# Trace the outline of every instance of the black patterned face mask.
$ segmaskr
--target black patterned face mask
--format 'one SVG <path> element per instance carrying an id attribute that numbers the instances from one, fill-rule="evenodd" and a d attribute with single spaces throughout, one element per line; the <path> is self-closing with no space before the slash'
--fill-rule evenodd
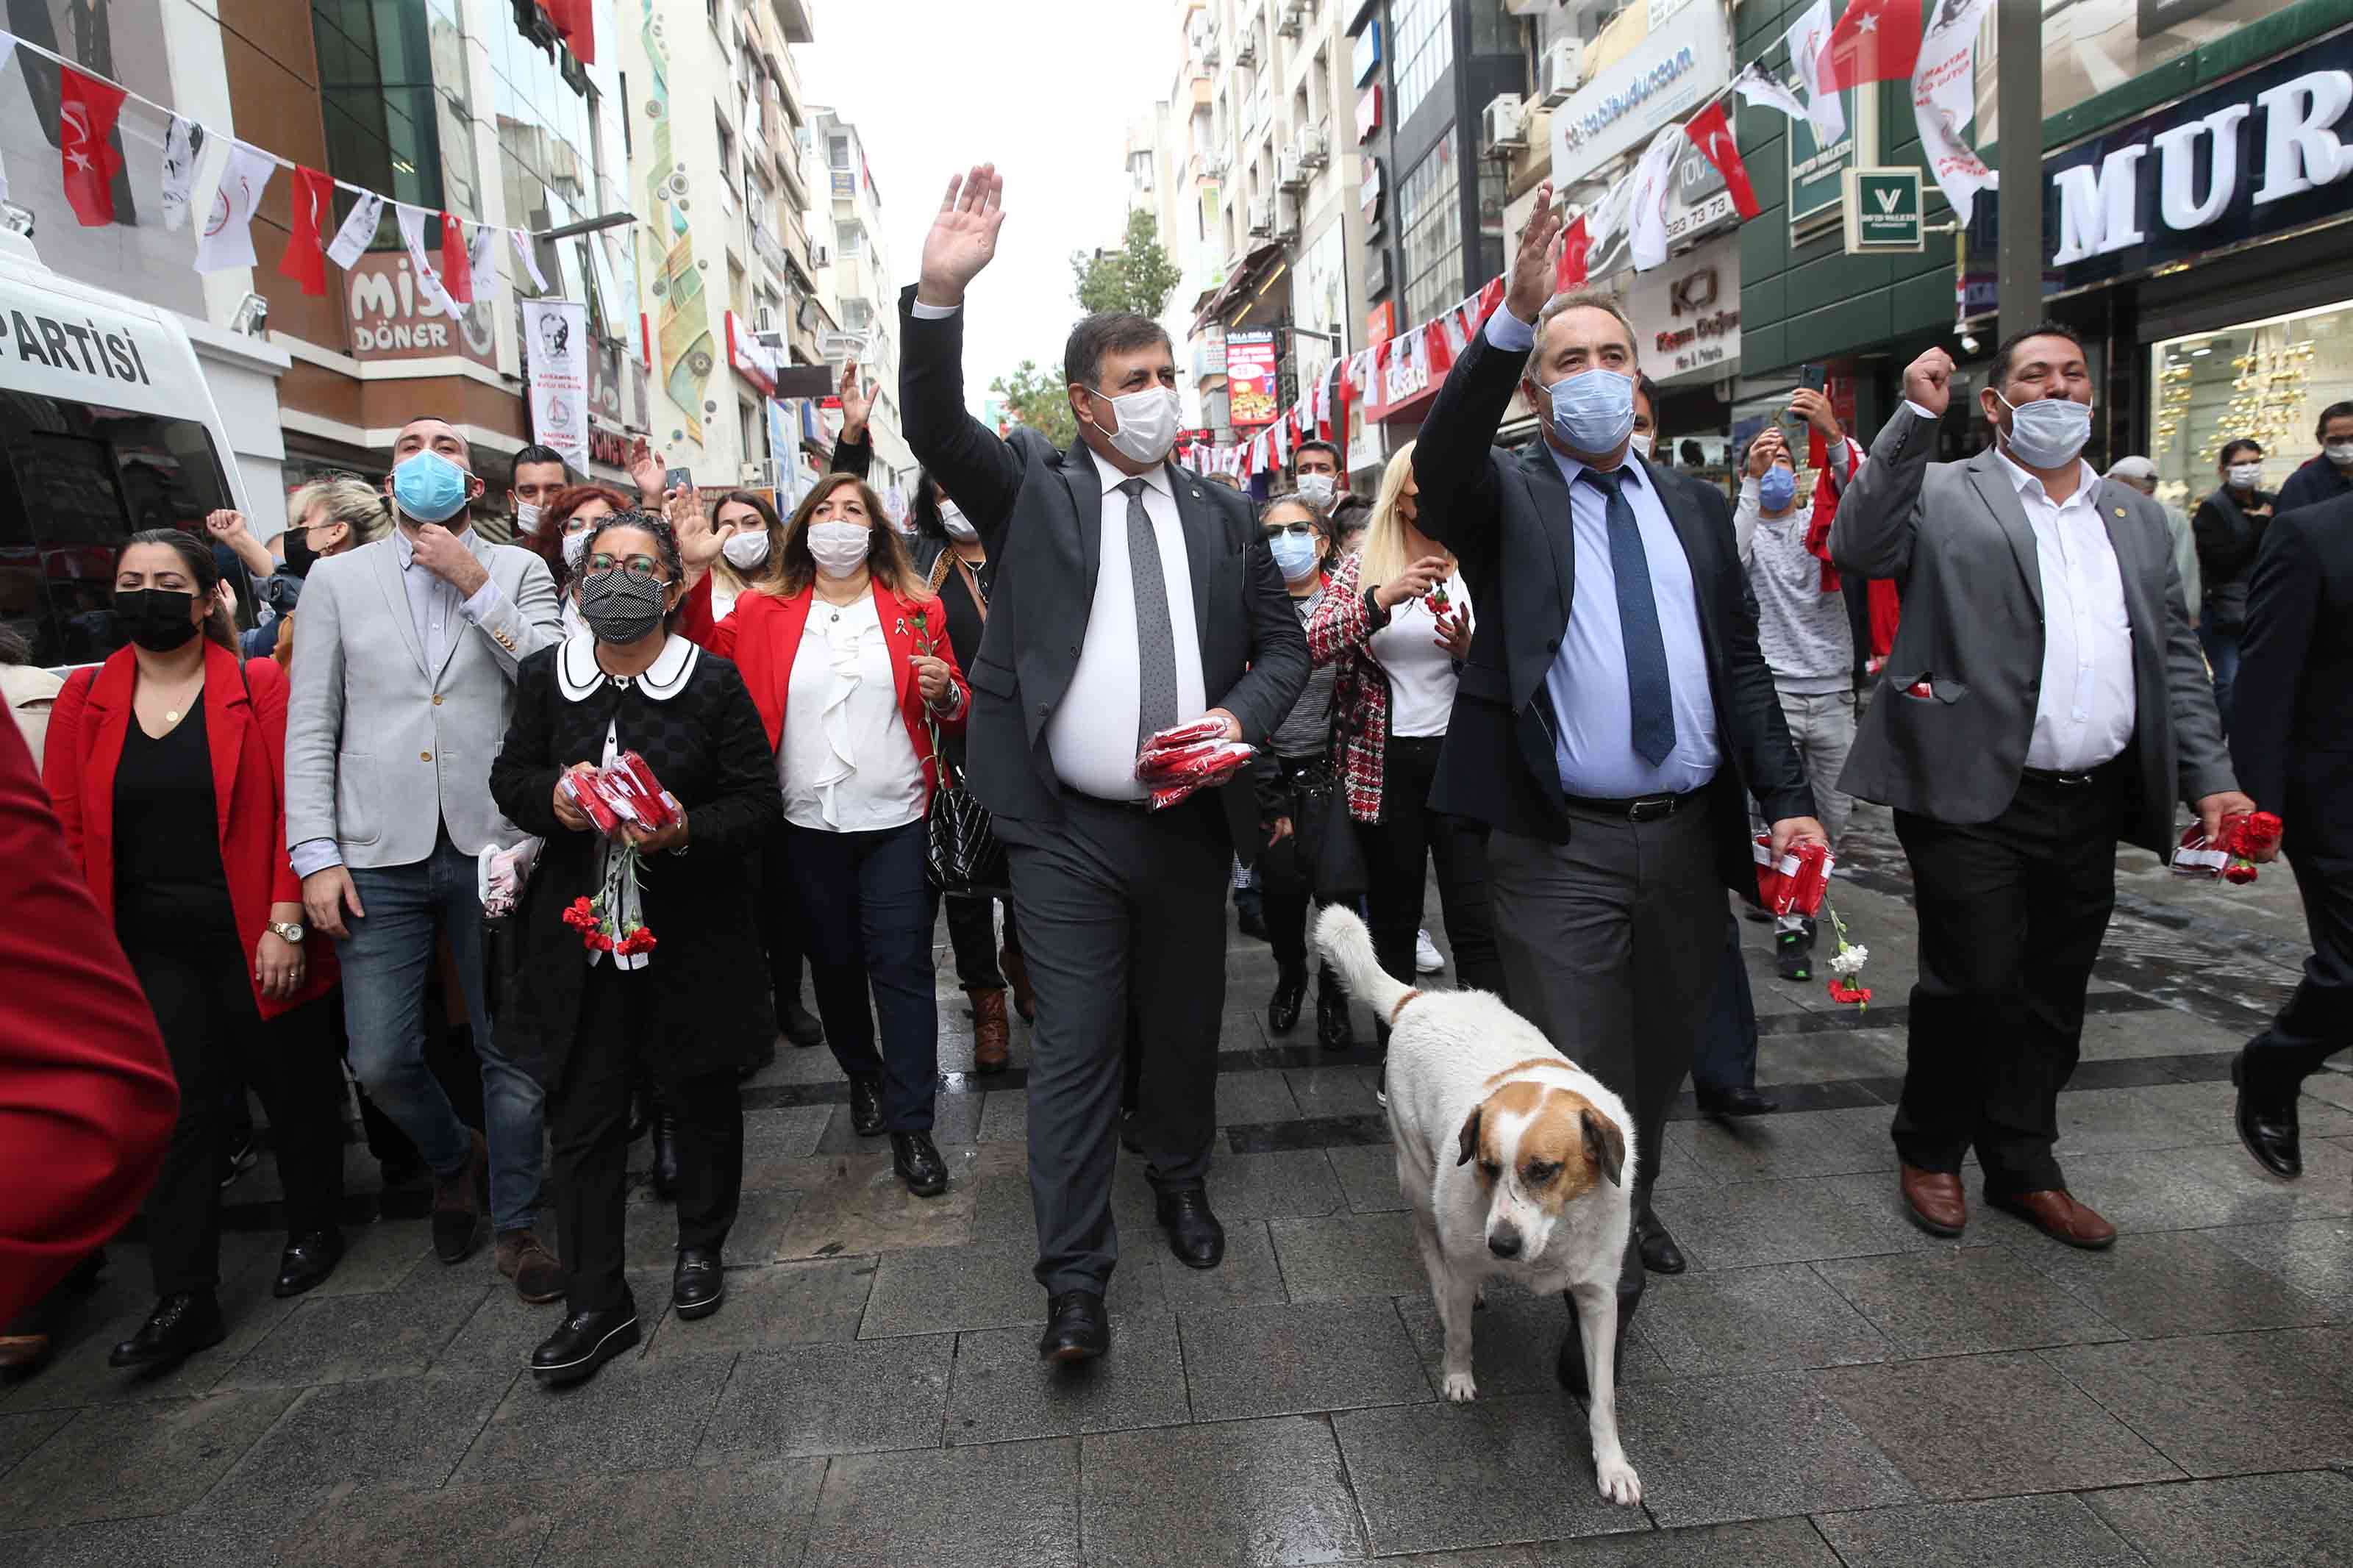
<path id="1" fill-rule="evenodd" d="M 665 585 L 653 578 L 638 576 L 617 565 L 586 573 L 580 582 L 579 599 L 582 616 L 598 641 L 614 644 L 634 643 L 654 633 L 661 625 Z"/>

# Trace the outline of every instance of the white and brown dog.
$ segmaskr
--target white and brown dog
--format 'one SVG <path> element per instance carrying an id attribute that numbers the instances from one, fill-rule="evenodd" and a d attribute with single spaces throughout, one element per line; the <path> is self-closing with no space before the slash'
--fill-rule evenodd
<path id="1" fill-rule="evenodd" d="M 1380 969 L 1366 925 L 1351 911 L 1334 906 L 1317 921 L 1316 943 L 1353 995 L 1390 1024 L 1385 1088 L 1400 1186 L 1415 1215 L 1417 1237 L 1444 1333 L 1443 1389 L 1450 1401 L 1473 1399 L 1472 1313 L 1483 1279 L 1501 1275 L 1536 1293 L 1567 1290 L 1579 1317 L 1590 1395 L 1589 1429 L 1599 1492 L 1620 1505 L 1639 1502 L 1641 1484 L 1620 1446 L 1614 1406 L 1617 1285 L 1631 1219 L 1626 1180 L 1639 1155 L 1628 1132 L 1632 1121 L 1618 1097 L 1554 1048 L 1537 1029 L 1488 992 L 1415 990 Z"/>

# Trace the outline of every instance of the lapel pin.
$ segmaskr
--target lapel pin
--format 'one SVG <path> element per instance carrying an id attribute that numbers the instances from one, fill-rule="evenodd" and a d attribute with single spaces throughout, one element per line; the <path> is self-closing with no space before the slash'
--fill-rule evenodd
<path id="1" fill-rule="evenodd" d="M 2115 509 L 2115 515 L 2119 518 L 2124 518 L 2127 515 L 2126 509 L 2120 506 Z"/>

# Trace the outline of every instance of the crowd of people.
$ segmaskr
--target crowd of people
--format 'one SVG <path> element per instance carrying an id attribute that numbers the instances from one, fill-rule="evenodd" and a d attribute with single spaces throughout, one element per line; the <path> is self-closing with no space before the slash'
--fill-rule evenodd
<path id="1" fill-rule="evenodd" d="M 2258 807 L 2282 816 L 2316 949 L 2295 999 L 2236 1062 L 2239 1131 L 2269 1170 L 2297 1173 L 2296 1085 L 2353 1031 L 2353 858 L 2336 822 L 2353 578 L 2353 404 L 2323 414 L 2320 454 L 2272 495 L 2255 442 L 2231 441 L 2194 521 L 2157 503 L 2147 459 L 2085 464 L 2094 386 L 2079 339 L 2047 321 L 2003 342 L 1977 399 L 1992 440 L 1965 463 L 1933 462 L 1954 366 L 1931 349 L 1867 452 L 1815 390 L 1739 454 L 1736 495 L 1654 458 L 1661 403 L 1614 298 L 1550 289 L 1560 221 L 1541 192 L 1503 296 L 1369 498 L 1349 495 L 1340 451 L 1312 440 L 1263 501 L 1171 462 L 1179 411 L 1171 342 L 1142 317 L 1091 315 L 1066 344 L 1072 445 L 992 430 L 965 412 L 963 315 L 1003 222 L 1001 180 L 986 165 L 952 183 L 902 309 L 905 433 L 923 466 L 904 533 L 869 485 L 868 391 L 849 366 L 834 465 L 784 517 L 763 493 L 666 490 L 660 457 L 640 453 L 631 492 L 582 482 L 546 447 L 519 453 L 498 525 L 462 433 L 436 416 L 404 426 L 382 490 L 343 478 L 297 490 L 274 552 L 233 513 L 130 539 L 113 584 L 123 648 L 26 703 L 51 828 L 4 786 L 0 830 L 59 836 L 57 930 L 99 932 L 66 960 L 91 1024 L 26 1037 L 66 1065 L 113 1037 L 96 1111 L 70 1115 L 84 1191 L 26 1194 L 75 1216 L 29 1226 L 11 1313 L 67 1279 L 140 1204 L 156 1304 L 113 1363 L 168 1365 L 220 1342 L 218 1206 L 250 1090 L 272 1129 L 288 1231 L 275 1292 L 315 1289 L 340 1263 L 345 1062 L 379 1159 L 429 1180 L 433 1249 L 453 1266 L 485 1245 L 523 1300 L 564 1306 L 529 1365 L 550 1384 L 584 1379 L 641 1334 L 624 1257 L 629 1145 L 651 1128 L 654 1189 L 676 1212 L 670 1306 L 690 1321 L 721 1309 L 744 1159 L 741 1084 L 785 1042 L 832 1048 L 857 1135 L 887 1139 L 894 1176 L 921 1199 L 950 1183 L 932 1131 L 941 1025 L 932 935 L 942 904 L 980 1074 L 1008 1066 L 1013 1015 L 1030 1023 L 1027 1134 L 1048 1360 L 1083 1362 L 1109 1350 L 1113 1167 L 1122 1143 L 1146 1161 L 1158 1223 L 1179 1262 L 1219 1267 L 1225 1236 L 1208 1198 L 1229 869 L 1252 866 L 1276 973 L 1267 1026 L 1289 1037 L 1306 1005 L 1311 910 L 1359 906 L 1385 970 L 1412 976 L 1431 874 L 1457 984 L 1494 992 L 1623 1099 L 1635 1123 L 1620 1339 L 1651 1275 L 1685 1267 L 1650 1205 L 1664 1121 L 1687 1076 L 1711 1114 L 1757 1114 L 1755 1011 L 1728 891 L 1754 894 L 1756 854 L 1836 845 L 1856 797 L 1888 805 L 1913 871 L 1921 950 L 1894 1139 L 1906 1211 L 1935 1235 L 1965 1230 L 1964 1159 L 1981 1163 L 1984 1198 L 2069 1246 L 2106 1247 L 2115 1228 L 2070 1193 L 2053 1150 L 2122 840 L 2165 854 L 2185 804 L 2209 834 Z M 1161 731 L 1201 720 L 1256 752 L 1245 774 L 1156 810 L 1136 761 Z M 1004 857 L 1000 883 L 942 873 L 938 813 L 969 794 Z M 597 810 L 597 779 L 641 765 L 670 808 L 617 819 Z M 1775 928 L 1778 972 L 1810 978 L 1818 933 L 1793 915 Z M 1354 1045 L 1347 997 L 1321 969 L 1314 1039 Z M 1541 437 L 1514 450 L 1494 438 L 1515 397 L 1539 411 Z M 221 588 L 227 560 L 257 584 L 242 631 Z M 1866 611 L 1863 583 L 1900 587 L 1900 616 Z M 1586 1363 L 1571 1331 L 1558 1373 L 1577 1389 Z"/>

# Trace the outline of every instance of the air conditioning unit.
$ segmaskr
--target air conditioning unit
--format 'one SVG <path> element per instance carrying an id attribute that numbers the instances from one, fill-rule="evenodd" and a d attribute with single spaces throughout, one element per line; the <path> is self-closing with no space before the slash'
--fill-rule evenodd
<path id="1" fill-rule="evenodd" d="M 1229 171 L 1231 161 L 1229 153 L 1221 151 L 1213 154 L 1207 160 L 1205 167 L 1209 179 L 1223 180 Z"/>
<path id="2" fill-rule="evenodd" d="M 1269 197 L 1253 197 L 1249 200 L 1247 206 L 1248 231 L 1252 237 L 1270 237 L 1273 232 L 1272 203 Z"/>
<path id="3" fill-rule="evenodd" d="M 1279 185 L 1285 190 L 1303 190 L 1308 183 L 1296 148 L 1286 146 L 1280 150 L 1277 159 Z"/>
<path id="4" fill-rule="evenodd" d="M 1236 47 L 1232 62 L 1237 68 L 1255 68 L 1259 61 L 1259 56 L 1254 30 L 1246 32 Z"/>
<path id="5" fill-rule="evenodd" d="M 1217 32 L 1213 29 L 1207 36 L 1202 44 L 1201 58 L 1206 68 L 1213 72 L 1220 68 L 1220 40 Z"/>
<path id="6" fill-rule="evenodd" d="M 749 488 L 764 488 L 771 484 L 772 464 L 765 460 L 744 462 L 741 466 L 738 484 Z"/>
<path id="7" fill-rule="evenodd" d="M 1300 129 L 1297 141 L 1299 161 L 1303 168 L 1311 171 L 1323 169 L 1329 164 L 1328 139 L 1322 127 L 1309 126 Z"/>
<path id="8" fill-rule="evenodd" d="M 809 259 L 812 268 L 825 268 L 832 264 L 831 247 L 825 244 L 813 242 L 809 247 Z"/>
<path id="9" fill-rule="evenodd" d="M 1308 9 L 1306 0 L 1282 0 L 1277 17 L 1277 32 L 1282 36 L 1295 37 L 1302 36 Z"/>
<path id="10" fill-rule="evenodd" d="M 1580 82 L 1583 68 L 1583 46 L 1574 39 L 1562 39 L 1555 42 L 1546 53 L 1540 74 L 1543 88 L 1541 101 L 1545 108 L 1556 107 L 1573 95 Z"/>
<path id="11" fill-rule="evenodd" d="M 1498 94 L 1487 104 L 1482 118 L 1482 155 L 1525 149 L 1525 142 L 1523 132 L 1523 100 L 1518 94 Z"/>
<path id="12" fill-rule="evenodd" d="M 1289 243 L 1296 241 L 1301 231 L 1297 205 L 1278 200 L 1275 204 L 1276 210 L 1275 224 L 1272 237 L 1281 242 Z"/>

